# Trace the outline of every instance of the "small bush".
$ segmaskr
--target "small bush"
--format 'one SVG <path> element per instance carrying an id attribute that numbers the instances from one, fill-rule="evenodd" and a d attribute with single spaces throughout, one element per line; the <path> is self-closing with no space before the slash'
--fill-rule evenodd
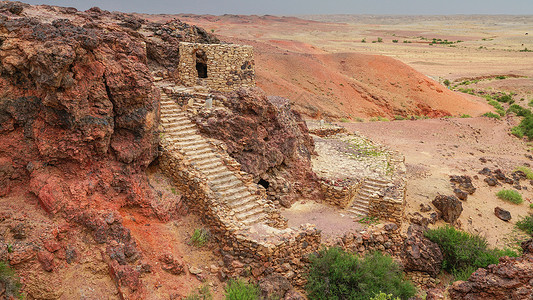
<path id="1" fill-rule="evenodd" d="M 525 116 L 517 127 L 521 128 L 522 131 L 524 135 L 528 137 L 531 141 L 533 138 L 533 115 L 529 115 Z"/>
<path id="2" fill-rule="evenodd" d="M 507 190 L 503 189 L 496 194 L 498 198 L 515 204 L 519 204 L 523 203 L 523 201 L 522 197 L 517 191 L 513 190 Z"/>
<path id="3" fill-rule="evenodd" d="M 394 39 L 396 40 L 392 40 L 393 43 L 398 43 L 398 40 Z"/>
<path id="4" fill-rule="evenodd" d="M 529 215 L 522 218 L 518 221 L 517 222 L 515 226 L 519 229 L 525 232 L 530 235 L 533 235 L 533 215 Z M 531 206 L 530 204 L 530 208 L 532 208 Z"/>
<path id="5" fill-rule="evenodd" d="M 500 120 L 501 118 L 502 117 L 498 114 L 492 113 L 493 112 L 488 112 L 484 114 L 483 115 L 483 116 L 491 118 L 494 118 Z"/>
<path id="6" fill-rule="evenodd" d="M 443 268 L 452 274 L 458 280 L 465 280 L 478 268 L 482 268 L 486 267 L 490 264 L 497 264 L 500 256 L 517 256 L 518 254 L 511 250 L 489 249 L 487 241 L 483 237 L 458 230 L 448 225 L 443 227 L 428 230 L 424 235 L 430 240 L 438 244 L 444 256 Z"/>
<path id="7" fill-rule="evenodd" d="M 525 166 L 520 166 L 516 168 L 515 171 L 521 171 L 526 175 L 527 179 L 532 180 L 533 180 L 533 171 L 529 168 Z"/>
<path id="8" fill-rule="evenodd" d="M 252 284 L 246 282 L 242 279 L 233 280 L 233 279 L 228 282 L 226 289 L 226 300 L 254 300 L 259 299 L 259 291 L 258 287 Z"/>
<path id="9" fill-rule="evenodd" d="M 345 123 L 350 121 L 346 118 L 341 118 L 339 121 Z"/>
<path id="10" fill-rule="evenodd" d="M 406 120 L 406 117 L 399 115 L 395 115 L 394 118 L 396 120 Z"/>
<path id="11" fill-rule="evenodd" d="M 452 83 L 447 79 L 446 78 L 443 82 L 443 84 L 446 86 L 448 86 Z"/>
<path id="12" fill-rule="evenodd" d="M 463 114 L 459 117 L 462 118 L 471 118 L 471 116 L 467 114 Z"/>
<path id="13" fill-rule="evenodd" d="M 382 292 L 403 299 L 407 299 L 415 295 L 416 290 L 410 282 L 405 280 L 398 264 L 394 262 L 390 256 L 376 252 L 360 258 L 339 248 L 331 248 L 327 249 L 322 249 L 317 255 L 309 257 L 311 261 L 306 288 L 309 300 L 320 299 L 345 299 L 364 300 L 369 299 Z"/>
<path id="14" fill-rule="evenodd" d="M 524 108 L 517 104 L 512 104 L 507 111 L 507 113 L 514 113 L 518 116 L 520 116 L 524 117 L 530 115 L 531 115 L 531 111 L 528 109 Z"/>
<path id="15" fill-rule="evenodd" d="M 512 94 L 506 94 L 504 93 L 503 95 L 496 97 L 496 100 L 499 102 L 508 103 L 512 101 L 513 101 Z"/>
<path id="16" fill-rule="evenodd" d="M 364 37 L 361 41 L 361 43 L 366 43 L 366 39 Z"/>
<path id="17" fill-rule="evenodd" d="M 382 43 L 383 41 L 384 40 L 380 37 L 378 37 L 377 41 L 378 43 Z"/>
<path id="18" fill-rule="evenodd" d="M 533 204 L 532 202 L 529 206 L 530 209 L 533 209 Z"/>
<path id="19" fill-rule="evenodd" d="M 203 229 L 195 229 L 191 238 L 191 242 L 194 246 L 198 247 L 202 247 L 203 246 L 208 242 L 209 238 L 209 232 L 205 229 L 201 228 Z"/>
<path id="20" fill-rule="evenodd" d="M 511 129 L 511 133 L 519 138 L 523 138 L 524 134 L 523 129 L 521 127 L 517 126 L 516 126 Z"/>
<path id="21" fill-rule="evenodd" d="M 494 100 L 491 100 L 487 103 L 490 105 L 491 105 L 498 110 L 503 110 L 503 108 L 500 103 Z"/>
<path id="22" fill-rule="evenodd" d="M 506 76 L 501 75 L 499 76 L 494 77 L 499 80 L 507 79 L 506 78 Z"/>
<path id="23" fill-rule="evenodd" d="M 12 297 L 16 298 L 23 299 L 22 295 L 20 292 L 22 285 L 19 278 L 14 271 L 7 263 L 0 261 L 0 286 L 4 286 L 5 290 L 4 296 L 8 298 Z"/>

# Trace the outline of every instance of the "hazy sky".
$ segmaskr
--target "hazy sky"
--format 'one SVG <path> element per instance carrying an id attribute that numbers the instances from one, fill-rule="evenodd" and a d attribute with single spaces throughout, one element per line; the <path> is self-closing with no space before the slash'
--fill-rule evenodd
<path id="1" fill-rule="evenodd" d="M 155 13 L 185 13 L 208 14 L 263 14 L 286 15 L 309 14 L 451 14 L 533 14 L 533 0 L 367 0 L 241 0 L 110 0 L 96 0 L 92 1 L 70 0 L 21 0 L 31 4 L 46 4 L 75 7 L 82 11 L 94 6 L 113 11 Z"/>

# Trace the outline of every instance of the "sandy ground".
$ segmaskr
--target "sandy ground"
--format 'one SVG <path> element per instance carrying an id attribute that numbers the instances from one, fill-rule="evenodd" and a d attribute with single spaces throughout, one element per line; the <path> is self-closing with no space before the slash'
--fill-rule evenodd
<path id="1" fill-rule="evenodd" d="M 290 209 L 282 209 L 282 215 L 288 219 L 288 227 L 294 227 L 308 223 L 316 225 L 318 229 L 322 230 L 322 237 L 324 242 L 343 235 L 348 232 L 358 232 L 364 230 L 367 226 L 360 223 L 349 214 L 345 214 L 344 211 L 326 204 L 321 204 L 311 200 L 300 200 L 293 204 Z"/>
<path id="2" fill-rule="evenodd" d="M 478 190 L 463 203 L 464 210 L 459 220 L 464 230 L 485 236 L 492 246 L 512 246 L 515 238 L 522 235 L 514 231 L 515 222 L 530 211 L 529 206 L 533 197 L 533 187 L 526 181 L 521 182 L 528 190 L 520 190 L 525 202 L 519 206 L 499 200 L 494 193 L 504 188 L 511 189 L 511 185 L 489 187 L 483 180 L 486 176 L 476 174 L 483 168 L 487 167 L 493 170 L 499 168 L 508 174 L 518 166 L 533 164 L 529 157 L 528 147 L 525 142 L 509 134 L 509 128 L 517 121 L 511 118 L 500 121 L 483 117 L 478 118 L 434 119 L 411 121 L 378 122 L 342 124 L 350 130 L 354 130 L 378 142 L 398 150 L 404 154 L 408 173 L 406 217 L 419 211 L 421 202 L 429 204 L 437 194 L 453 195 L 453 191 L 449 179 L 449 175 L 468 175 L 473 177 L 477 175 L 479 179 L 474 179 L 473 183 Z M 497 205 L 511 212 L 512 218 L 510 222 L 501 221 L 494 214 L 494 209 Z M 488 161 L 484 164 L 479 158 L 484 158 Z M 445 225 L 441 220 L 436 226 Z"/>

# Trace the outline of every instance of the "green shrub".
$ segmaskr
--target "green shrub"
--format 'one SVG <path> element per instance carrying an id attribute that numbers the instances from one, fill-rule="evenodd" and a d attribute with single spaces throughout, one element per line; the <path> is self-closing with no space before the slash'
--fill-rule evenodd
<path id="1" fill-rule="evenodd" d="M 447 79 L 446 78 L 443 82 L 443 84 L 446 86 L 448 86 L 452 83 Z"/>
<path id="2" fill-rule="evenodd" d="M 500 103 L 494 100 L 491 100 L 487 103 L 490 105 L 491 105 L 498 110 L 503 110 L 503 108 Z"/>
<path id="3" fill-rule="evenodd" d="M 380 37 L 378 37 L 377 41 L 378 43 L 382 43 L 383 41 L 384 40 Z"/>
<path id="4" fill-rule="evenodd" d="M 533 209 L 533 204 L 532 202 L 529 206 L 530 209 Z"/>
<path id="5" fill-rule="evenodd" d="M 500 75 L 501 76 L 497 76 L 494 78 L 501 80 L 506 79 L 506 76 Z"/>
<path id="6" fill-rule="evenodd" d="M 206 229 L 200 228 L 202 229 L 195 229 L 191 238 L 191 242 L 194 246 L 198 247 L 202 247 L 203 246 L 208 242 L 209 238 L 209 233 Z"/>
<path id="7" fill-rule="evenodd" d="M 8 298 L 13 297 L 23 299 L 22 295 L 20 292 L 22 285 L 19 278 L 14 271 L 7 263 L 0 261 L 0 286 L 5 286 L 5 291 L 4 295 Z"/>
<path id="8" fill-rule="evenodd" d="M 528 104 L 528 106 L 533 106 L 533 99 L 531 99 Z"/>
<path id="9" fill-rule="evenodd" d="M 316 255 L 310 257 L 311 262 L 306 289 L 310 300 L 319 299 L 359 299 L 363 300 L 369 299 L 382 292 L 403 299 L 407 299 L 415 295 L 416 290 L 410 281 L 405 280 L 398 264 L 394 262 L 390 256 L 376 252 L 360 258 L 339 248 L 335 248 L 323 249 Z"/>
<path id="10" fill-rule="evenodd" d="M 399 115 L 395 115 L 394 118 L 396 120 L 405 120 L 406 118 L 406 117 Z"/>
<path id="11" fill-rule="evenodd" d="M 350 121 L 346 118 L 341 118 L 339 121 L 345 123 Z"/>
<path id="12" fill-rule="evenodd" d="M 518 116 L 520 116 L 524 117 L 530 115 L 531 115 L 531 111 L 528 109 L 524 108 L 521 106 L 517 104 L 512 104 L 507 111 L 507 113 L 511 113 L 510 112 L 514 113 Z"/>
<path id="13" fill-rule="evenodd" d="M 394 299 L 392 294 L 386 294 L 382 292 L 378 293 L 380 294 L 377 294 L 369 300 L 399 300 L 401 299 L 397 297 L 395 298 Z"/>
<path id="14" fill-rule="evenodd" d="M 240 279 L 235 280 L 231 279 L 228 283 L 226 287 L 225 300 L 254 300 L 259 299 L 259 290 L 257 286 L 246 282 L 242 279 L 238 278 Z"/>
<path id="15" fill-rule="evenodd" d="M 492 113 L 493 112 L 488 112 L 484 114 L 483 115 L 483 116 L 491 118 L 494 118 L 500 120 L 501 118 L 502 117 L 498 114 Z"/>
<path id="16" fill-rule="evenodd" d="M 508 103 L 512 101 L 513 101 L 512 94 L 506 94 L 504 93 L 503 95 L 496 97 L 496 100 L 499 102 Z"/>
<path id="17" fill-rule="evenodd" d="M 517 253 L 508 249 L 504 250 L 494 249 L 489 249 L 487 241 L 483 237 L 458 230 L 448 225 L 443 227 L 428 230 L 424 235 L 430 240 L 438 244 L 444 256 L 443 268 L 452 274 L 458 280 L 466 280 L 470 275 L 474 271 L 478 268 L 482 268 L 486 267 L 490 264 L 497 264 L 500 256 L 517 256 Z"/>
<path id="18" fill-rule="evenodd" d="M 527 136 L 530 140 L 533 139 L 533 115 L 530 114 L 530 115 L 525 116 L 517 127 L 521 128 L 523 135 Z"/>
<path id="19" fill-rule="evenodd" d="M 520 171 L 524 173 L 529 180 L 533 180 L 533 171 L 529 168 L 525 166 L 520 166 L 516 168 L 515 171 Z"/>
<path id="20" fill-rule="evenodd" d="M 366 39 L 364 37 L 361 41 L 361 43 L 366 43 Z"/>
<path id="21" fill-rule="evenodd" d="M 511 131 L 512 134 L 520 138 L 523 138 L 524 134 L 522 127 L 516 126 L 512 128 Z"/>
<path id="22" fill-rule="evenodd" d="M 393 43 L 398 43 L 398 40 L 394 39 L 396 40 L 392 40 Z"/>
<path id="23" fill-rule="evenodd" d="M 503 189 L 496 194 L 498 198 L 515 204 L 519 204 L 523 203 L 523 201 L 522 197 L 517 191 L 513 190 L 507 190 Z"/>
<path id="24" fill-rule="evenodd" d="M 533 235 L 533 215 L 530 215 L 523 217 L 518 221 L 517 222 L 515 226 L 519 229 L 525 232 L 530 235 Z M 533 208 L 532 205 L 531 203 L 530 208 Z"/>
<path id="25" fill-rule="evenodd" d="M 463 114 L 459 117 L 462 118 L 471 118 L 471 116 L 467 114 Z"/>

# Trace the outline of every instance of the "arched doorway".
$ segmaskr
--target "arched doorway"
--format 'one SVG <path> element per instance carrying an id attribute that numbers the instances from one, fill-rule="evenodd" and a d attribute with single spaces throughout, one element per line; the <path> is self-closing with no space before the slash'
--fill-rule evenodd
<path id="1" fill-rule="evenodd" d="M 197 73 L 199 78 L 206 78 L 208 77 L 207 70 L 207 57 L 204 51 L 202 50 L 197 50 L 195 54 L 196 62 L 196 67 Z"/>

